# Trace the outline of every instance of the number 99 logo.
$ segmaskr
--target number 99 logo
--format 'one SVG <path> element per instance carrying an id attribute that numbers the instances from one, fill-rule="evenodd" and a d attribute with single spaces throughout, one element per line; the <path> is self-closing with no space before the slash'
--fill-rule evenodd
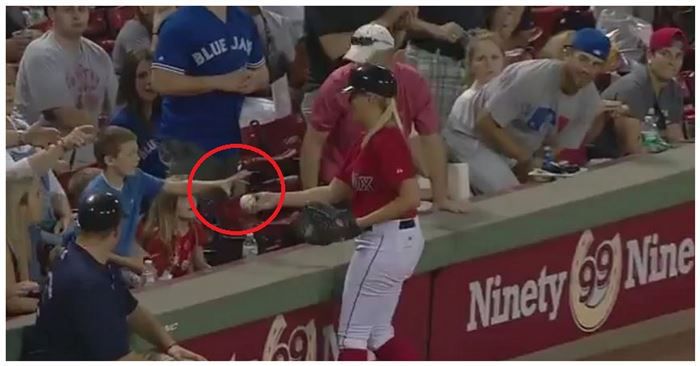
<path id="1" fill-rule="evenodd" d="M 620 288 L 622 267 L 622 253 L 619 233 L 611 240 L 600 243 L 591 254 L 594 238 L 591 231 L 587 230 L 582 235 L 577 246 L 571 270 L 569 295 L 572 315 L 579 328 L 586 332 L 593 332 L 603 325 L 613 308 Z"/>

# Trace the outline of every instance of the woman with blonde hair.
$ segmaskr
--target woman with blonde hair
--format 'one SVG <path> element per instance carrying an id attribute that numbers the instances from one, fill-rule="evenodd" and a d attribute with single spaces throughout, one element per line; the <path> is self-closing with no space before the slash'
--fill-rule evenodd
<path id="1" fill-rule="evenodd" d="M 6 194 L 7 192 L 6 237 L 6 297 L 7 303 L 6 314 L 11 315 L 19 315 L 35 312 L 38 304 L 38 299 L 27 296 L 39 287 L 30 282 L 30 262 L 36 259 L 32 248 L 29 229 L 31 225 L 38 223 L 41 219 L 42 213 L 42 192 L 38 178 L 26 178 L 24 179 L 7 181 Z"/>
<path id="2" fill-rule="evenodd" d="M 193 272 L 212 268 L 207 264 L 204 254 L 204 245 L 208 242 L 209 237 L 203 226 L 196 218 L 189 205 L 187 198 L 166 193 L 161 193 L 154 201 L 151 206 L 145 224 L 140 233 L 140 240 L 157 270 L 159 279 L 167 279 L 180 277 Z"/>
<path id="3" fill-rule="evenodd" d="M 353 120 L 361 125 L 367 133 L 356 142 L 346 156 L 344 165 L 329 185 L 286 194 L 282 204 L 286 207 L 301 207 L 310 202 L 333 204 L 349 201 L 354 218 L 348 237 L 356 237 L 356 246 L 345 277 L 338 330 L 339 361 L 366 361 L 371 350 L 379 361 L 417 360 L 421 357 L 410 341 L 395 333 L 392 321 L 404 281 L 410 277 L 423 251 L 424 239 L 417 216 L 420 197 L 414 162 L 394 106 L 397 93 L 396 79 L 391 71 L 381 66 L 368 64 L 356 66 L 351 72 L 348 84 L 343 93 L 349 94 Z M 279 193 L 261 192 L 254 194 L 254 203 L 245 210 L 256 212 L 274 208 L 281 199 Z"/>
<path id="4" fill-rule="evenodd" d="M 462 93 L 455 103 L 449 116 L 447 124 L 443 131 L 443 136 L 448 147 L 451 159 L 457 162 L 466 162 L 466 158 L 471 152 L 471 145 L 463 138 L 469 129 L 469 125 L 473 125 L 478 112 L 476 100 L 479 92 L 488 82 L 501 73 L 505 65 L 505 54 L 498 36 L 491 32 L 482 30 L 476 32 L 471 36 L 466 55 L 466 61 L 474 81 L 471 87 Z"/>

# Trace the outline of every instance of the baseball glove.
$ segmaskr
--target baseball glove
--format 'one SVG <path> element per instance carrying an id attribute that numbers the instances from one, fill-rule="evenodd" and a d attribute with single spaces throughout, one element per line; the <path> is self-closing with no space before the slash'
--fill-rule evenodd
<path id="1" fill-rule="evenodd" d="M 359 235 L 362 231 L 358 226 L 354 217 L 348 210 L 340 210 L 330 205 L 316 202 L 308 204 L 303 208 L 293 224 L 294 230 L 300 239 L 309 244 L 323 246 L 328 245 L 332 243 L 351 239 Z"/>

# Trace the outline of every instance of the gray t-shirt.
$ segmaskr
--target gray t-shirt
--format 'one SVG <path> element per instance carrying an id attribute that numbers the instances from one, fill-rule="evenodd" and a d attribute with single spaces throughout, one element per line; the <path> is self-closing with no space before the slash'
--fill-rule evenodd
<path id="1" fill-rule="evenodd" d="M 17 77 L 14 113 L 17 118 L 31 123 L 41 121 L 41 112 L 62 107 L 73 107 L 88 111 L 96 125 L 102 112 L 110 115 L 115 105 L 118 83 L 110 57 L 101 47 L 86 38 L 81 38 L 80 54 L 75 56 L 66 51 L 55 39 L 51 30 L 29 44 L 20 63 Z M 92 145 L 79 149 L 75 156 L 71 157 L 75 168 L 91 164 L 94 160 Z"/>
<path id="2" fill-rule="evenodd" d="M 112 54 L 113 61 L 116 72 L 119 73 L 124 65 L 128 54 L 135 51 L 150 48 L 151 40 L 151 35 L 148 29 L 140 22 L 136 19 L 131 19 L 125 23 L 116 37 L 114 47 Z"/>
<path id="3" fill-rule="evenodd" d="M 469 113 L 460 113 L 469 117 L 449 122 L 449 128 L 474 140 L 481 140 L 474 128 L 475 122 L 481 112 L 488 111 L 496 122 L 523 148 L 530 153 L 537 151 L 549 135 L 558 148 L 578 148 L 593 122 L 601 102 L 600 96 L 592 82 L 574 95 L 566 95 L 561 92 L 560 82 L 562 62 L 557 60 L 533 60 L 516 63 L 511 65 L 479 91 Z M 478 145 L 478 141 L 465 141 L 465 143 Z"/>
<path id="4" fill-rule="evenodd" d="M 626 75 L 613 82 L 602 94 L 604 99 L 621 101 L 629 107 L 631 115 L 641 121 L 650 109 L 654 109 L 654 113 L 660 117 L 664 115 L 664 111 L 668 112 L 669 119 L 665 121 L 666 125 L 673 123 L 681 123 L 683 116 L 683 98 L 681 86 L 675 81 L 669 82 L 661 91 L 657 98 L 654 91 L 647 66 L 638 64 Z M 612 123 L 606 123 L 605 127 L 595 140 L 589 154 L 592 158 L 616 158 L 622 155 L 624 151 L 619 144 L 615 129 Z M 657 101 L 659 110 L 654 107 Z"/>
<path id="5" fill-rule="evenodd" d="M 649 110 L 655 107 L 656 102 L 658 102 L 659 113 L 668 112 L 669 120 L 665 123 L 681 123 L 683 116 L 683 93 L 679 84 L 673 80 L 666 84 L 657 97 L 654 92 L 648 69 L 646 65 L 638 65 L 628 74 L 620 78 L 611 84 L 602 94 L 604 99 L 621 101 L 627 105 L 630 109 L 631 114 L 637 119 L 642 120 Z"/>

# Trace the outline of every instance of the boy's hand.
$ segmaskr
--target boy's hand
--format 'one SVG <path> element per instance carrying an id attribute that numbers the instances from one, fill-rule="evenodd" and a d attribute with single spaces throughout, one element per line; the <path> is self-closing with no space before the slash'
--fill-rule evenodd
<path id="1" fill-rule="evenodd" d="M 240 192 L 241 188 L 245 188 L 248 183 L 246 179 L 252 175 L 252 172 L 246 170 L 242 170 L 231 176 L 221 181 L 219 187 L 226 192 L 227 196 L 231 196 L 233 192 L 234 193 Z"/>

